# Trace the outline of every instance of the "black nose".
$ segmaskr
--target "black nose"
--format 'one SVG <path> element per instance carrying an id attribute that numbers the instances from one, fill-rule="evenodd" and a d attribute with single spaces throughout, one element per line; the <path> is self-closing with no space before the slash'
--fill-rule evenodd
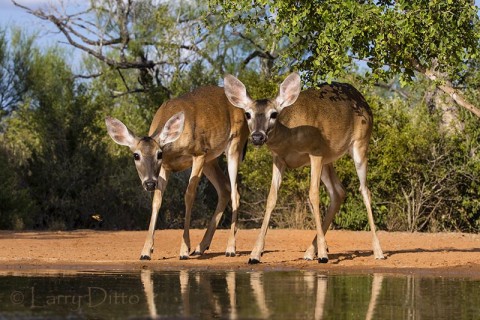
<path id="1" fill-rule="evenodd" d="M 148 191 L 154 191 L 156 187 L 156 182 L 152 180 L 149 180 L 144 182 L 144 188 Z"/>
<path id="2" fill-rule="evenodd" d="M 266 141 L 266 135 L 262 133 L 258 132 L 254 132 L 256 133 L 252 133 L 251 137 L 254 145 L 261 145 L 265 143 Z"/>

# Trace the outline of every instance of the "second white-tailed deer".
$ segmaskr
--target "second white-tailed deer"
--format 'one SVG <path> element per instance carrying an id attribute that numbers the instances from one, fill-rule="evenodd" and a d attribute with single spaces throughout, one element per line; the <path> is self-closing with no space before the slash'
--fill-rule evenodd
<path id="1" fill-rule="evenodd" d="M 273 170 L 271 187 L 267 200 L 266 211 L 261 230 L 249 259 L 249 263 L 258 263 L 264 250 L 265 238 L 271 214 L 275 206 L 283 173 L 286 168 L 296 168 L 307 165 L 311 165 L 311 176 L 309 196 L 316 225 L 316 237 L 303 256 L 307 260 L 312 260 L 318 253 L 318 262 L 324 263 L 328 262 L 325 234 L 345 197 L 345 192 L 334 170 L 333 162 L 348 152 L 352 155 L 360 182 L 360 189 L 368 214 L 368 218 L 373 238 L 373 249 L 375 258 L 380 259 L 384 258 L 376 233 L 371 206 L 370 193 L 366 184 L 367 164 L 367 150 L 372 130 L 373 118 L 372 113 L 364 97 L 351 85 L 339 83 L 325 84 L 318 89 L 311 89 L 301 92 L 300 76 L 294 72 L 286 78 L 280 86 L 280 92 L 275 99 L 254 100 L 250 98 L 243 83 L 233 76 L 227 75 L 224 80 L 225 93 L 232 104 L 244 110 L 251 135 L 251 140 L 256 145 L 267 144 L 273 155 Z M 330 198 L 330 202 L 322 225 L 319 206 L 319 195 L 320 181 L 324 182 Z"/>
<path id="2" fill-rule="evenodd" d="M 231 105 L 225 96 L 223 88 L 212 86 L 200 88 L 182 96 L 165 102 L 157 111 L 150 127 L 149 136 L 138 137 L 117 119 L 106 117 L 107 132 L 116 143 L 127 146 L 131 149 L 137 170 L 143 186 L 148 191 L 154 191 L 151 219 L 147 236 L 140 259 L 150 261 L 153 250 L 155 225 L 170 173 L 192 168 L 188 186 L 185 195 L 185 220 L 183 238 L 180 250 L 180 259 L 188 259 L 190 250 L 189 228 L 193 203 L 202 172 L 214 186 L 218 195 L 218 203 L 213 217 L 202 240 L 193 253 L 199 255 L 208 249 L 217 226 L 230 198 L 232 202 L 232 224 L 226 251 L 226 256 L 235 256 L 235 241 L 237 214 L 239 203 L 239 197 L 236 180 L 238 168 L 249 134 L 243 111 Z M 225 176 L 216 159 L 225 152 L 227 158 L 229 179 Z"/>

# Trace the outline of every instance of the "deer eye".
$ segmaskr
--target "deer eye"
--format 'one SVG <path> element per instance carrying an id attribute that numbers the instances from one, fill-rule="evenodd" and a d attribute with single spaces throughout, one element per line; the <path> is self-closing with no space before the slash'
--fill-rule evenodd
<path id="1" fill-rule="evenodd" d="M 276 119 L 278 115 L 278 112 L 272 112 L 270 115 L 270 119 Z"/>
<path id="2" fill-rule="evenodd" d="M 134 153 L 133 156 L 135 161 L 139 161 L 140 159 L 140 155 L 138 153 Z"/>
<path id="3" fill-rule="evenodd" d="M 245 112 L 245 116 L 247 120 L 250 120 L 251 118 L 251 114 L 249 112 Z"/>
<path id="4" fill-rule="evenodd" d="M 161 160 L 162 158 L 162 153 L 163 152 L 159 151 L 157 153 L 157 160 Z"/>

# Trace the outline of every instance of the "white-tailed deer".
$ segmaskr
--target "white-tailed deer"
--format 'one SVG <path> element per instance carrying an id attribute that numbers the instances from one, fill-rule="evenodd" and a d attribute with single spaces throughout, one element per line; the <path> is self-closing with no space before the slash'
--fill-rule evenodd
<path id="1" fill-rule="evenodd" d="M 363 96 L 352 85 L 338 83 L 324 84 L 318 90 L 310 89 L 302 92 L 299 74 L 293 73 L 287 77 L 280 86 L 280 92 L 275 99 L 254 100 L 250 98 L 243 83 L 231 75 L 227 75 L 224 80 L 226 95 L 232 104 L 244 110 L 251 134 L 251 141 L 258 146 L 266 144 L 273 154 L 273 170 L 271 187 L 267 200 L 266 211 L 261 229 L 248 263 L 258 263 L 264 250 L 265 238 L 271 214 L 276 204 L 278 191 L 285 168 L 296 168 L 307 165 L 311 165 L 311 176 L 309 196 L 315 220 L 317 235 L 303 257 L 307 260 L 312 260 L 318 253 L 318 262 L 324 263 L 328 262 L 325 234 L 345 197 L 345 192 L 334 170 L 333 162 L 348 152 L 352 155 L 360 182 L 360 189 L 368 214 L 368 218 L 373 238 L 373 249 L 375 258 L 383 260 L 383 254 L 376 233 L 370 201 L 370 194 L 366 184 L 367 164 L 367 151 L 373 123 L 372 113 Z M 324 182 L 330 198 L 330 203 L 322 225 L 320 216 L 319 201 L 320 180 Z"/>
<path id="2" fill-rule="evenodd" d="M 138 137 L 117 119 L 106 117 L 106 123 L 109 135 L 118 144 L 127 146 L 131 149 L 137 170 L 143 186 L 147 191 L 154 191 L 151 219 L 147 236 L 141 255 L 140 260 L 150 260 L 153 250 L 155 225 L 170 173 L 192 168 L 188 186 L 185 195 L 185 220 L 183 238 L 180 251 L 180 259 L 188 259 L 190 250 L 189 230 L 192 207 L 198 184 L 203 172 L 215 188 L 218 195 L 218 203 L 213 217 L 202 240 L 193 253 L 199 255 L 208 249 L 217 226 L 230 198 L 232 202 L 232 224 L 226 251 L 226 256 L 235 256 L 235 241 L 237 214 L 239 203 L 239 197 L 236 180 L 238 168 L 249 134 L 243 111 L 232 106 L 227 99 L 222 88 L 214 86 L 203 87 L 177 98 L 165 102 L 156 112 L 147 137 Z M 217 158 L 225 152 L 228 163 L 229 180 L 218 165 Z"/>

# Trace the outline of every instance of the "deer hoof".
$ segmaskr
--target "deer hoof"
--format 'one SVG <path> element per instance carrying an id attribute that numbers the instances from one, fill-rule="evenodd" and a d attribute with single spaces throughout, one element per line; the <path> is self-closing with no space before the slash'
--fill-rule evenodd
<path id="1" fill-rule="evenodd" d="M 252 258 L 250 258 L 248 262 L 248 264 L 259 264 L 260 262 L 260 260 Z"/>
<path id="2" fill-rule="evenodd" d="M 201 256 L 202 254 L 202 252 L 200 251 L 195 251 L 191 253 L 191 256 Z"/>
<path id="3" fill-rule="evenodd" d="M 151 257 L 146 255 L 141 255 L 140 260 L 151 260 Z"/>
<path id="4" fill-rule="evenodd" d="M 328 258 L 323 257 L 325 258 L 320 258 L 318 259 L 318 263 L 328 263 Z"/>
<path id="5" fill-rule="evenodd" d="M 235 252 L 226 252 L 226 257 L 235 257 L 236 256 Z"/>
<path id="6" fill-rule="evenodd" d="M 182 255 L 184 256 L 180 256 L 179 259 L 182 260 L 187 260 L 190 258 L 188 256 Z"/>

